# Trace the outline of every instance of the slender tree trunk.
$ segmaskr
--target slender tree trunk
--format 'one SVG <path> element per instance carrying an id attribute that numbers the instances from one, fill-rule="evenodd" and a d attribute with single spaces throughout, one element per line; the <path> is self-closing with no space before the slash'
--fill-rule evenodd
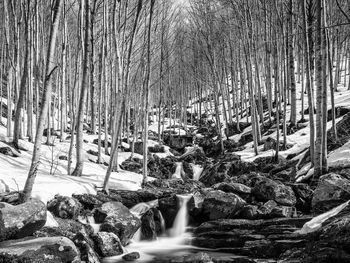
<path id="1" fill-rule="evenodd" d="M 27 201 L 31 195 L 39 164 L 41 146 L 44 127 L 44 123 L 45 123 L 51 94 L 52 86 L 51 79 L 55 64 L 54 61 L 56 43 L 57 35 L 61 12 L 62 0 L 56 0 L 53 10 L 54 12 L 53 17 L 53 21 L 51 26 L 49 42 L 47 56 L 46 68 L 45 73 L 44 92 L 41 105 L 42 106 L 39 119 L 39 123 L 37 125 L 36 135 L 35 140 L 31 166 L 28 175 L 24 188 L 23 193 L 22 201 Z"/>

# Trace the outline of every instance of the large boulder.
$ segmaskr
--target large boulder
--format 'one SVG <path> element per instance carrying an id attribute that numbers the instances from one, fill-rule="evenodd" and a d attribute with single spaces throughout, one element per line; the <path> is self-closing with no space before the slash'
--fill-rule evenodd
<path id="1" fill-rule="evenodd" d="M 122 170 L 123 169 L 124 170 L 133 172 L 138 173 L 141 171 L 142 167 L 142 160 L 134 157 L 135 158 L 130 158 L 122 162 L 120 166 Z"/>
<path id="2" fill-rule="evenodd" d="M 205 186 L 210 187 L 215 184 L 227 181 L 229 181 L 229 177 L 228 172 L 231 166 L 231 162 L 220 162 L 214 165 L 210 164 L 208 164 L 205 166 L 199 181 L 203 183 Z"/>
<path id="3" fill-rule="evenodd" d="M 176 195 L 173 195 L 171 196 L 159 199 L 159 209 L 165 221 L 166 227 L 167 228 L 168 228 L 172 227 L 178 210 L 178 203 Z"/>
<path id="4" fill-rule="evenodd" d="M 79 251 L 71 240 L 65 237 L 60 236 L 56 237 L 49 237 L 35 238 L 29 237 L 17 240 L 13 240 L 5 241 L 0 243 L 0 262 L 19 262 L 42 263 L 46 262 L 59 263 L 77 263 L 81 262 L 80 259 Z"/>
<path id="5" fill-rule="evenodd" d="M 119 239 L 118 236 L 113 233 L 100 231 L 92 237 L 95 243 L 95 247 L 97 250 L 100 256 L 105 257 L 109 257 L 118 255 L 123 254 L 123 248 Z"/>
<path id="6" fill-rule="evenodd" d="M 207 162 L 207 158 L 202 148 L 197 147 L 193 147 L 195 148 L 192 148 L 187 151 L 181 156 L 179 158 L 180 161 L 184 161 L 190 163 L 198 164 L 199 165 L 203 165 Z"/>
<path id="7" fill-rule="evenodd" d="M 47 215 L 46 205 L 38 199 L 30 199 L 30 200 L 22 204 L 16 206 L 6 203 L 0 203 L 0 241 L 11 239 L 16 239 L 25 237 L 30 235 L 44 226 L 46 222 L 46 213 Z"/>
<path id="8" fill-rule="evenodd" d="M 93 194 L 86 194 L 88 193 L 82 194 L 74 194 L 71 196 L 80 202 L 85 210 L 92 210 L 97 207 L 101 206 L 104 203 L 111 201 L 115 201 L 119 202 L 122 200 L 121 196 L 115 193 L 110 191 L 108 195 L 100 191 L 95 195 Z"/>
<path id="9" fill-rule="evenodd" d="M 107 202 L 100 207 L 95 210 L 94 216 L 96 223 L 101 223 L 100 231 L 112 232 L 120 238 L 122 245 L 126 245 L 133 236 L 140 226 L 141 225 L 141 221 L 129 211 L 129 209 L 119 202 Z"/>
<path id="10" fill-rule="evenodd" d="M 312 209 L 316 212 L 321 212 L 329 210 L 334 207 L 350 199 L 350 180 L 346 179 L 339 175 L 334 173 L 330 173 L 320 177 L 318 184 L 314 192 L 312 200 Z"/>
<path id="11" fill-rule="evenodd" d="M 101 263 L 100 258 L 96 251 L 95 250 L 94 242 L 91 238 L 84 234 L 80 232 L 81 233 L 76 234 L 72 240 L 80 252 L 80 257 L 82 262 L 95 263 Z"/>
<path id="12" fill-rule="evenodd" d="M 208 193 L 204 199 L 202 206 L 203 212 L 210 220 L 213 220 L 223 218 L 234 218 L 238 214 L 240 210 L 246 203 L 243 199 L 236 195 L 232 193 L 226 193 L 219 190 L 215 190 Z"/>
<path id="13" fill-rule="evenodd" d="M 110 189 L 109 197 L 110 196 L 118 196 L 120 199 L 120 201 L 124 205 L 129 208 L 131 208 L 136 205 L 143 202 L 148 202 L 159 198 L 160 193 L 159 192 L 148 189 L 141 189 L 137 191 L 123 190 L 118 190 Z M 119 200 L 113 200 L 115 201 L 119 201 Z"/>
<path id="14" fill-rule="evenodd" d="M 47 205 L 47 209 L 54 215 L 61 218 L 66 219 L 77 219 L 80 214 L 82 209 L 82 205 L 80 204 L 78 200 L 72 197 L 57 195 L 55 195 L 54 199 L 50 200 Z"/>
<path id="15" fill-rule="evenodd" d="M 146 213 L 142 215 L 141 220 L 141 240 L 156 240 L 157 238 L 156 223 L 155 223 L 153 210 L 149 209 Z"/>
<path id="16" fill-rule="evenodd" d="M 153 157 L 150 156 L 148 160 L 147 166 L 148 170 L 148 174 L 153 177 L 160 179 L 167 179 L 171 178 L 174 173 L 176 169 L 176 163 L 174 159 L 174 157 L 159 158 L 157 155 L 153 155 Z"/>
<path id="17" fill-rule="evenodd" d="M 289 186 L 291 186 L 296 196 L 297 200 L 296 207 L 298 211 L 301 211 L 305 213 L 309 213 L 311 209 L 311 202 L 313 195 L 313 191 L 308 184 L 300 183 L 295 183 L 293 184 L 289 184 Z"/>
<path id="18" fill-rule="evenodd" d="M 287 186 L 280 182 L 261 176 L 257 176 L 256 179 L 255 184 L 252 190 L 252 194 L 258 198 L 259 200 L 264 201 L 273 200 L 282 205 L 291 206 L 295 206 L 296 202 L 296 198 L 294 193 L 291 187 Z"/>

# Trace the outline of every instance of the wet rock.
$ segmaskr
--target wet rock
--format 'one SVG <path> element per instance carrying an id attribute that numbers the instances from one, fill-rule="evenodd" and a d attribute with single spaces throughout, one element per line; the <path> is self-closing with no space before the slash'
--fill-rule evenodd
<path id="1" fill-rule="evenodd" d="M 142 215 L 141 220 L 141 240 L 156 240 L 157 238 L 156 226 L 154 218 L 154 214 L 152 210 L 148 210 L 145 214 Z"/>
<path id="2" fill-rule="evenodd" d="M 118 190 L 110 189 L 110 197 L 111 195 L 115 196 L 119 196 L 122 200 L 120 202 L 124 205 L 129 208 L 131 208 L 136 205 L 143 202 L 148 202 L 159 198 L 162 194 L 162 193 L 156 190 L 148 189 L 141 189 L 136 191 L 122 190 Z"/>
<path id="3" fill-rule="evenodd" d="M 209 219 L 212 220 L 223 218 L 232 218 L 238 214 L 240 210 L 245 204 L 244 200 L 238 196 L 232 193 L 226 193 L 219 190 L 215 190 L 208 193 L 205 197 L 202 205 L 203 213 L 206 214 Z"/>
<path id="4" fill-rule="evenodd" d="M 182 178 L 185 180 L 189 178 L 189 179 L 193 179 L 193 168 L 190 163 L 186 162 L 183 162 L 183 169 L 185 174 L 185 178 Z"/>
<path id="5" fill-rule="evenodd" d="M 300 183 L 296 183 L 294 184 L 289 184 L 289 186 L 291 186 L 295 194 L 297 199 L 296 206 L 297 210 L 305 213 L 309 213 L 311 209 L 311 202 L 313 194 L 313 192 L 309 185 L 307 184 Z"/>
<path id="6" fill-rule="evenodd" d="M 164 223 L 164 219 L 162 215 L 158 209 L 156 208 L 151 208 L 151 209 L 153 213 L 153 218 L 155 225 L 155 227 L 156 235 L 159 236 L 164 233 L 165 227 Z"/>
<path id="7" fill-rule="evenodd" d="M 15 258 L 17 260 L 11 262 L 29 262 L 34 263 L 53 262 L 57 263 L 62 262 L 68 263 L 69 262 L 75 263 L 79 263 L 80 261 L 79 251 L 78 250 L 72 241 L 67 238 L 63 237 L 50 237 L 36 238 L 28 237 L 22 239 L 5 241 L 0 243 L 0 254 L 5 253 Z M 9 262 L 8 260 L 3 262 Z"/>
<path id="8" fill-rule="evenodd" d="M 46 237 L 63 236 L 73 240 L 75 236 L 79 233 L 82 233 L 87 237 L 93 233 L 93 230 L 91 226 L 87 224 L 83 224 L 80 222 L 75 220 L 69 219 L 63 219 L 55 217 L 56 218 L 54 218 L 58 225 L 56 226 L 45 226 L 39 230 L 34 233 L 33 236 L 38 237 Z"/>
<path id="9" fill-rule="evenodd" d="M 295 206 L 296 202 L 296 198 L 294 193 L 291 187 L 285 185 L 278 181 L 275 181 L 268 178 L 259 175 L 256 179 L 255 184 L 252 190 L 252 194 L 259 199 L 263 201 L 273 200 L 282 205 L 291 206 Z"/>
<path id="10" fill-rule="evenodd" d="M 202 252 L 197 252 L 199 253 L 187 255 L 178 257 L 169 261 L 172 263 L 213 263 L 213 260 L 209 254 Z"/>
<path id="11" fill-rule="evenodd" d="M 82 204 L 84 210 L 92 210 L 97 207 L 101 206 L 102 204 L 107 202 L 114 201 L 120 202 L 122 199 L 119 195 L 112 192 L 109 193 L 109 195 L 104 194 L 103 192 L 99 191 L 96 195 L 92 194 L 73 194 L 72 197 L 79 201 L 80 204 Z"/>
<path id="12" fill-rule="evenodd" d="M 118 236 L 113 233 L 105 232 L 101 231 L 96 234 L 93 237 L 94 243 L 95 241 L 95 246 L 100 256 L 105 257 L 109 257 L 119 255 L 123 253 L 123 248 L 119 239 Z"/>
<path id="13" fill-rule="evenodd" d="M 95 210 L 94 216 L 96 223 L 102 223 L 99 231 L 111 232 L 117 235 L 120 239 L 123 246 L 125 246 L 133 236 L 136 231 L 137 231 L 141 224 L 140 220 L 131 213 L 130 213 L 129 209 L 119 202 L 107 202 L 100 207 Z"/>
<path id="14" fill-rule="evenodd" d="M 178 209 L 178 202 L 176 196 L 177 195 L 172 195 L 172 196 L 164 198 L 159 199 L 159 209 L 165 221 L 166 227 L 167 228 L 171 228 L 173 225 Z"/>
<path id="15" fill-rule="evenodd" d="M 100 259 L 96 252 L 95 253 L 94 243 L 91 239 L 82 233 L 81 232 L 74 236 L 72 240 L 80 252 L 80 257 L 82 261 L 90 263 L 100 263 Z"/>
<path id="16" fill-rule="evenodd" d="M 320 177 L 318 184 L 314 192 L 312 200 L 312 210 L 319 212 L 327 211 L 336 206 L 344 202 L 350 198 L 350 181 L 337 174 L 333 173 L 329 173 Z"/>
<path id="17" fill-rule="evenodd" d="M 206 157 L 204 152 L 203 149 L 199 148 L 200 147 L 195 147 L 182 155 L 182 156 L 179 157 L 179 161 L 201 165 L 204 165 L 207 161 L 207 157 Z"/>
<path id="18" fill-rule="evenodd" d="M 66 219 L 77 219 L 80 214 L 82 209 L 82 205 L 79 202 L 79 201 L 74 198 L 66 196 L 55 195 L 54 199 L 50 200 L 47 204 L 47 209 L 54 215 L 61 218 Z"/>
<path id="19" fill-rule="evenodd" d="M 14 149 L 8 146 L 4 146 L 6 147 L 0 147 L 0 152 L 1 154 L 13 157 L 20 157 L 20 153 Z"/>
<path id="20" fill-rule="evenodd" d="M 233 193 L 238 195 L 243 198 L 247 198 L 251 193 L 251 188 L 243 184 L 231 182 L 229 183 L 224 182 L 216 184 L 213 187 L 213 189 L 218 190 L 220 190 L 227 193 Z"/>
<path id="21" fill-rule="evenodd" d="M 228 172 L 231 166 L 232 165 L 228 162 L 220 162 L 214 165 L 210 164 L 206 165 L 199 180 L 201 182 L 206 186 L 209 187 L 215 184 L 220 183 L 225 181 L 229 181 L 229 179 Z"/>
<path id="22" fill-rule="evenodd" d="M 6 203 L 0 203 L 0 241 L 11 239 L 16 239 L 25 237 L 30 235 L 44 226 L 46 222 L 46 212 L 47 212 L 45 204 L 39 200 L 34 198 L 22 204 L 16 206 Z"/>
<path id="23" fill-rule="evenodd" d="M 126 261 L 134 261 L 140 258 L 140 254 L 137 252 L 132 252 L 130 253 L 129 253 L 123 256 L 122 259 Z"/>

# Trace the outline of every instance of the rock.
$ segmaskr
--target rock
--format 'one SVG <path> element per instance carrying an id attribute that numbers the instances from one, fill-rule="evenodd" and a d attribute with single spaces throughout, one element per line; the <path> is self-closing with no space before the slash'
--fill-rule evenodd
<path id="1" fill-rule="evenodd" d="M 204 165 L 207 161 L 207 157 L 206 157 L 204 152 L 203 149 L 199 148 L 200 147 L 195 147 L 190 150 L 186 152 L 181 156 L 179 157 L 179 161 L 201 165 Z"/>
<path id="2" fill-rule="evenodd" d="M 119 196 L 120 199 L 121 197 L 121 203 L 127 207 L 130 208 L 140 203 L 147 202 L 157 199 L 161 196 L 162 193 L 148 189 L 141 189 L 136 191 L 122 190 L 118 190 L 110 189 L 110 197 L 111 195 L 115 196 Z M 119 200 L 114 200 L 117 201 Z"/>
<path id="3" fill-rule="evenodd" d="M 25 237 L 30 235 L 44 226 L 46 222 L 46 212 L 47 212 L 45 204 L 39 200 L 34 198 L 22 204 L 16 206 L 6 203 L 0 203 L 0 241 L 11 239 L 16 239 Z"/>
<path id="4" fill-rule="evenodd" d="M 137 252 L 132 252 L 127 254 L 123 256 L 122 255 L 122 259 L 126 261 L 134 261 L 140 258 L 140 254 Z"/>
<path id="5" fill-rule="evenodd" d="M 252 190 L 252 194 L 259 199 L 263 201 L 273 200 L 282 205 L 291 206 L 295 206 L 296 202 L 296 198 L 294 193 L 291 187 L 285 185 L 278 181 L 275 181 L 268 178 L 259 175 L 256 179 L 255 184 Z"/>
<path id="6" fill-rule="evenodd" d="M 53 136 L 59 136 L 59 134 L 54 128 L 50 128 L 50 135 Z M 46 136 L 47 138 L 48 134 L 48 130 L 46 127 L 43 132 L 43 136 Z"/>
<path id="7" fill-rule="evenodd" d="M 260 218 L 261 212 L 256 205 L 250 205 L 248 204 L 244 206 L 239 213 L 238 218 L 247 219 L 252 220 Z"/>
<path id="8" fill-rule="evenodd" d="M 172 196 L 164 198 L 159 199 L 159 209 L 165 221 L 166 227 L 167 228 L 171 228 L 173 225 L 178 209 L 178 204 L 177 200 L 176 195 L 172 195 Z"/>
<path id="9" fill-rule="evenodd" d="M 297 200 L 296 206 L 297 210 L 301 211 L 305 213 L 309 213 L 311 209 L 311 202 L 313 194 L 313 192 L 308 184 L 298 183 L 294 183 L 296 184 L 289 184 L 289 186 L 291 186 L 296 196 Z"/>
<path id="10" fill-rule="evenodd" d="M 141 224 L 140 220 L 131 213 L 130 213 L 129 209 L 119 202 L 107 202 L 100 207 L 95 210 L 94 216 L 96 223 L 101 223 L 100 231 L 112 232 L 117 235 L 120 239 L 123 246 L 125 246 L 133 236 L 136 231 L 137 231 Z"/>
<path id="11" fill-rule="evenodd" d="M 148 172 L 149 175 L 156 178 L 161 179 L 167 179 L 171 178 L 174 173 L 176 169 L 176 163 L 173 157 L 160 158 L 156 155 L 153 155 L 153 157 L 150 157 L 147 164 Z"/>
<path id="12" fill-rule="evenodd" d="M 98 138 L 97 138 L 93 140 L 93 144 L 99 145 L 98 144 Z M 105 147 L 105 140 L 101 140 L 101 147 Z M 106 142 L 108 143 L 108 147 L 111 147 L 111 142 L 110 141 Z"/>
<path id="13" fill-rule="evenodd" d="M 98 152 L 91 149 L 90 149 L 86 152 L 89 154 L 94 156 L 98 156 Z"/>
<path id="14" fill-rule="evenodd" d="M 86 237 L 92 234 L 93 234 L 93 228 L 88 224 L 83 224 L 80 222 L 75 220 L 69 219 L 63 219 L 56 217 L 54 218 L 58 226 L 45 226 L 39 230 L 34 233 L 33 236 L 38 237 L 46 237 L 63 236 L 72 239 L 79 233 L 83 233 Z"/>
<path id="15" fill-rule="evenodd" d="M 0 147 L 0 153 L 8 156 L 15 157 L 20 157 L 20 153 L 14 149 L 8 146 L 4 146 L 6 147 Z"/>
<path id="16" fill-rule="evenodd" d="M 327 148 L 328 152 L 332 151 L 340 147 L 350 140 L 350 136 L 349 132 L 350 128 L 350 113 L 345 114 L 343 117 L 336 125 L 337 137 L 337 141 L 332 134 L 332 129 L 327 130 Z"/>
<path id="17" fill-rule="evenodd" d="M 261 207 L 259 209 L 261 212 L 260 218 L 271 218 L 288 217 L 292 217 L 296 216 L 296 211 L 294 207 L 287 206 L 283 206 L 278 204 L 274 201 L 273 200 L 269 200 Z"/>
<path id="18" fill-rule="evenodd" d="M 5 253 L 16 258 L 16 261 L 9 261 L 12 262 L 21 262 L 40 263 L 49 262 L 58 263 L 62 262 L 69 263 L 67 262 L 77 263 L 81 262 L 78 250 L 72 241 L 67 238 L 63 237 L 50 237 L 36 238 L 29 237 L 21 239 L 5 241 L 0 243 L 0 255 Z M 10 262 L 6 260 L 2 262 Z"/>
<path id="19" fill-rule="evenodd" d="M 80 257 L 83 262 L 90 263 L 100 263 L 100 259 L 96 252 L 95 251 L 94 246 L 94 242 L 88 237 L 82 233 L 77 233 L 72 240 L 80 252 Z"/>
<path id="20" fill-rule="evenodd" d="M 212 263 L 214 262 L 209 254 L 202 252 L 197 252 L 199 253 L 187 255 L 176 258 L 170 261 L 172 263 Z"/>
<path id="21" fill-rule="evenodd" d="M 139 154 L 142 155 L 143 155 L 143 142 L 141 141 L 137 141 L 139 142 L 134 142 L 134 152 Z"/>
<path id="22" fill-rule="evenodd" d="M 154 214 L 152 210 L 148 210 L 145 214 L 142 215 L 141 220 L 141 240 L 156 240 L 157 238 L 156 226 L 154 218 Z"/>
<path id="23" fill-rule="evenodd" d="M 63 160 L 68 161 L 68 157 L 64 155 L 60 155 L 59 158 L 59 160 Z"/>
<path id="24" fill-rule="evenodd" d="M 350 181 L 337 174 L 333 173 L 329 173 L 320 177 L 318 184 L 314 192 L 312 200 L 312 210 L 319 212 L 327 211 L 336 206 L 350 199 Z"/>
<path id="25" fill-rule="evenodd" d="M 148 149 L 150 153 L 164 153 L 165 151 L 165 149 L 163 145 L 162 145 L 157 144 L 153 146 L 149 146 Z"/>
<path id="26" fill-rule="evenodd" d="M 50 200 L 47 205 L 47 209 L 54 215 L 61 218 L 66 219 L 77 219 L 80 214 L 82 209 L 82 205 L 79 202 L 79 201 L 72 197 L 65 196 L 55 195 L 54 199 Z"/>
<path id="27" fill-rule="evenodd" d="M 281 156 L 278 156 L 278 159 L 276 160 L 275 156 L 262 156 L 264 157 L 259 157 L 254 160 L 253 162 L 256 166 L 256 168 L 257 170 L 265 173 L 269 173 L 272 170 L 281 170 L 280 167 L 285 167 L 287 163 L 287 160 Z"/>
<path id="28" fill-rule="evenodd" d="M 113 233 L 100 231 L 92 237 L 95 243 L 95 246 L 100 256 L 105 257 L 109 257 L 118 255 L 123 254 L 123 248 L 119 239 L 118 236 Z"/>
<path id="29" fill-rule="evenodd" d="M 233 136 L 233 135 L 241 133 L 244 129 L 251 125 L 250 123 L 244 122 L 239 122 L 237 126 L 237 122 L 231 122 L 233 123 L 228 123 L 227 127 L 225 129 L 225 134 L 229 137 Z"/>
<path id="30" fill-rule="evenodd" d="M 208 193 L 205 197 L 202 205 L 203 213 L 206 214 L 209 219 L 212 220 L 223 218 L 232 218 L 236 216 L 239 212 L 241 208 L 245 205 L 245 201 L 238 196 L 232 193 L 226 193 L 219 190 L 215 190 Z"/>
<path id="31" fill-rule="evenodd" d="M 201 182 L 206 186 L 209 187 L 215 184 L 220 183 L 225 181 L 229 181 L 229 179 L 228 172 L 231 166 L 232 165 L 228 162 L 220 162 L 214 165 L 210 164 L 206 165 L 199 180 Z"/>
<path id="32" fill-rule="evenodd" d="M 137 158 L 134 158 L 130 159 L 130 158 L 121 163 L 120 168 L 124 170 L 133 172 L 138 173 L 141 171 L 142 167 L 142 160 Z"/>
<path id="33" fill-rule="evenodd" d="M 243 184 L 237 183 L 229 183 L 224 182 L 216 184 L 213 187 L 213 189 L 218 190 L 220 190 L 227 193 L 233 193 L 238 195 L 243 198 L 247 198 L 251 193 L 251 188 Z"/>
<path id="34" fill-rule="evenodd" d="M 122 199 L 119 195 L 112 192 L 109 193 L 109 195 L 104 194 L 103 192 L 99 191 L 96 195 L 92 194 L 80 194 L 82 195 L 77 194 L 73 194 L 72 197 L 79 201 L 80 204 L 82 204 L 84 210 L 92 210 L 97 207 L 101 206 L 102 204 L 107 202 L 114 201 L 120 202 Z"/>
<path id="35" fill-rule="evenodd" d="M 277 141 L 271 137 L 268 137 L 264 142 L 264 143 L 263 151 L 272 150 L 270 149 L 275 150 L 277 149 Z"/>
<path id="36" fill-rule="evenodd" d="M 252 131 L 247 131 L 249 132 L 246 132 L 242 134 L 240 139 L 239 140 L 240 145 L 244 145 L 248 143 L 249 142 L 253 141 L 253 136 Z"/>

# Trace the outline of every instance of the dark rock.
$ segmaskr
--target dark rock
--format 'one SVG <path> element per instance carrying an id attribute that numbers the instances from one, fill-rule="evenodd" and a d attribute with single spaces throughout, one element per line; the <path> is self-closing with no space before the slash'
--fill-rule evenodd
<path id="1" fill-rule="evenodd" d="M 314 211 L 321 212 L 327 211 L 336 206 L 350 199 L 350 181 L 344 178 L 337 174 L 330 173 L 320 177 L 318 184 L 314 192 L 312 200 L 312 208 Z"/>
<path id="2" fill-rule="evenodd" d="M 294 193 L 291 187 L 285 185 L 278 181 L 275 181 L 268 178 L 262 176 L 258 176 L 256 179 L 254 187 L 252 190 L 252 194 L 256 196 L 259 199 L 263 201 L 273 200 L 282 205 L 291 206 L 295 206 L 296 202 L 296 198 Z"/>
<path id="3" fill-rule="evenodd" d="M 153 213 L 153 219 L 155 224 L 155 228 L 157 236 L 159 236 L 164 233 L 165 230 L 164 219 L 162 215 L 158 209 L 153 207 L 151 209 Z"/>
<path id="4" fill-rule="evenodd" d="M 175 172 L 176 168 L 176 163 L 173 157 L 160 158 L 156 155 L 153 155 L 153 157 L 149 157 L 148 160 L 147 166 L 148 170 L 148 174 L 153 177 L 160 179 L 170 179 Z"/>
<path id="5" fill-rule="evenodd" d="M 118 236 L 113 233 L 100 231 L 92 237 L 95 243 L 95 246 L 100 256 L 105 257 L 109 257 L 118 255 L 123 254 L 123 248 L 119 239 Z"/>
<path id="6" fill-rule="evenodd" d="M 122 199 L 119 195 L 112 192 L 111 191 L 109 195 L 107 195 L 101 192 L 97 192 L 97 194 L 96 195 L 90 194 L 86 194 L 76 195 L 74 194 L 71 196 L 80 202 L 85 210 L 92 210 L 97 207 L 101 206 L 102 204 L 107 202 L 114 201 L 120 202 Z"/>
<path id="7" fill-rule="evenodd" d="M 271 175 L 272 178 L 272 179 L 281 181 L 285 183 L 285 182 L 289 182 L 294 181 L 294 179 L 296 175 L 296 171 L 294 167 L 289 167 L 291 168 L 283 169 L 283 170 L 278 172 Z M 269 173 L 271 174 L 271 172 Z"/>
<path id="8" fill-rule="evenodd" d="M 98 156 L 98 152 L 91 149 L 90 149 L 86 152 L 89 154 L 94 156 Z"/>
<path id="9" fill-rule="evenodd" d="M 162 145 L 156 144 L 158 145 L 150 146 L 148 148 L 149 152 L 152 153 L 164 153 L 165 151 L 165 149 L 163 145 Z"/>
<path id="10" fill-rule="evenodd" d="M 50 128 L 50 135 L 53 136 L 59 136 L 59 133 L 55 130 L 52 128 Z M 48 136 L 48 130 L 46 127 L 43 132 L 43 136 Z"/>
<path id="11" fill-rule="evenodd" d="M 270 149 L 275 150 L 277 149 L 277 141 L 271 137 L 269 137 L 265 140 L 264 144 L 263 151 L 272 150 Z"/>
<path id="12" fill-rule="evenodd" d="M 311 209 L 311 202 L 313 194 L 313 192 L 308 184 L 298 183 L 294 183 L 296 184 L 289 184 L 289 186 L 291 186 L 296 196 L 297 200 L 296 206 L 297 210 L 301 211 L 305 213 L 309 213 Z"/>
<path id="13" fill-rule="evenodd" d="M 244 145 L 252 141 L 253 141 L 253 136 L 252 131 L 247 131 L 249 132 L 246 132 L 242 134 L 240 139 L 239 141 L 240 145 Z"/>
<path id="14" fill-rule="evenodd" d="M 81 262 L 78 250 L 72 241 L 65 237 L 61 237 L 51 237 L 35 238 L 29 237 L 17 240 L 13 240 L 5 241 L 0 243 L 0 256 L 3 252 L 16 258 L 16 261 L 11 262 L 45 263 L 43 262 L 62 263 L 69 263 L 67 262 L 77 263 Z M 8 260 L 3 262 L 9 262 Z"/>
<path id="15" fill-rule="evenodd" d="M 232 193 L 227 193 L 217 190 L 208 193 L 205 197 L 202 205 L 203 213 L 206 214 L 209 219 L 212 220 L 223 218 L 232 218 L 236 216 L 239 212 L 241 208 L 245 205 L 245 201 L 238 196 Z"/>
<path id="16" fill-rule="evenodd" d="M 227 127 L 225 129 L 225 135 L 229 137 L 234 135 L 237 134 L 241 133 L 244 129 L 251 125 L 250 123 L 244 122 L 239 122 L 237 126 L 237 122 L 231 122 L 233 123 L 229 123 Z M 240 127 L 237 127 L 238 126 Z"/>
<path id="17" fill-rule="evenodd" d="M 215 184 L 223 182 L 228 182 L 229 180 L 229 176 L 228 174 L 231 167 L 231 163 L 229 162 L 220 162 L 214 165 L 210 164 L 207 164 L 204 168 L 201 176 L 199 180 L 201 182 L 206 186 L 209 187 Z"/>
<path id="18" fill-rule="evenodd" d="M 63 160 L 68 161 L 68 157 L 64 155 L 60 155 L 59 158 L 59 160 Z"/>
<path id="19" fill-rule="evenodd" d="M 256 158 L 253 162 L 256 166 L 256 169 L 259 171 L 267 173 L 274 169 L 279 169 L 279 167 L 285 167 L 287 163 L 287 160 L 284 158 L 280 156 L 278 156 L 277 161 L 275 157 L 276 156 L 263 156 L 265 157 L 260 157 Z"/>
<path id="20" fill-rule="evenodd" d="M 256 205 L 250 205 L 248 204 L 244 206 L 239 213 L 238 218 L 247 219 L 252 220 L 260 218 L 261 211 L 260 213 L 260 211 Z"/>
<path id="21" fill-rule="evenodd" d="M 183 167 L 183 170 L 185 174 L 185 178 L 182 179 L 187 180 L 189 177 L 189 179 L 193 179 L 193 172 L 194 174 L 193 168 L 190 163 L 186 162 L 184 162 L 182 163 Z"/>
<path id="22" fill-rule="evenodd" d="M 177 257 L 175 258 L 170 261 L 172 263 L 213 263 L 213 261 L 210 255 L 206 253 L 202 252 L 197 252 L 199 253 L 193 254 Z"/>
<path id="23" fill-rule="evenodd" d="M 100 259 L 96 252 L 95 251 L 94 246 L 94 242 L 88 237 L 82 233 L 81 232 L 77 234 L 76 234 L 72 240 L 80 252 L 80 257 L 83 262 L 94 263 L 100 263 Z"/>
<path id="24" fill-rule="evenodd" d="M 20 153 L 14 149 L 8 146 L 4 146 L 6 147 L 0 147 L 0 153 L 8 156 L 15 157 L 20 157 Z"/>
<path id="25" fill-rule="evenodd" d="M 294 207 L 287 206 L 283 206 L 278 204 L 274 201 L 273 200 L 269 200 L 261 207 L 259 209 L 262 213 L 260 216 L 260 218 L 270 218 L 289 217 L 295 217 L 296 215 L 296 211 Z"/>
<path id="26" fill-rule="evenodd" d="M 6 203 L 0 203 L 0 241 L 11 239 L 16 239 L 25 237 L 30 235 L 44 226 L 46 222 L 46 212 L 47 212 L 45 204 L 39 200 L 34 198 L 22 204 L 16 206 Z"/>
<path id="27" fill-rule="evenodd" d="M 337 140 L 335 140 L 335 138 L 333 134 L 332 133 L 332 129 L 331 129 L 327 131 L 327 148 L 328 152 L 332 151 L 340 147 L 350 140 L 350 132 L 349 134 L 350 126 L 350 113 L 347 113 L 336 125 L 337 136 Z"/>
<path id="28" fill-rule="evenodd" d="M 206 157 L 204 152 L 203 149 L 199 148 L 200 147 L 195 147 L 195 148 L 185 153 L 181 156 L 180 155 L 179 160 L 184 162 L 196 164 L 200 165 L 204 165 L 207 161 L 207 157 Z"/>
<path id="29" fill-rule="evenodd" d="M 130 213 L 129 209 L 119 202 L 107 202 L 100 207 L 96 209 L 94 215 L 96 223 L 102 223 L 101 228 L 100 226 L 100 231 L 112 232 L 117 235 L 120 239 L 124 247 L 133 236 L 136 231 L 137 231 L 141 224 L 140 220 L 132 214 Z"/>
<path id="30" fill-rule="evenodd" d="M 164 198 L 159 199 L 159 209 L 165 221 L 166 227 L 167 228 L 168 228 L 172 227 L 177 213 L 178 211 L 178 204 L 177 200 L 176 195 L 172 195 L 172 196 Z"/>
<path id="31" fill-rule="evenodd" d="M 139 154 L 142 155 L 143 155 L 143 142 L 139 141 L 138 142 L 134 142 L 134 152 Z"/>
<path id="32" fill-rule="evenodd" d="M 150 190 L 152 189 L 141 189 L 137 191 L 122 190 L 118 190 L 110 189 L 110 195 L 118 196 L 122 199 L 121 200 L 120 202 L 124 205 L 129 208 L 131 208 L 136 205 L 143 202 L 148 202 L 159 198 L 162 194 L 161 192 Z M 114 200 L 117 201 L 119 200 Z"/>
<path id="33" fill-rule="evenodd" d="M 98 144 L 98 138 L 97 138 L 93 140 L 93 144 L 99 145 Z M 101 140 L 101 146 L 104 147 L 105 147 L 105 140 Z M 106 142 L 108 143 L 108 147 L 111 147 L 111 142 L 110 141 Z"/>
<path id="34" fill-rule="evenodd" d="M 140 258 L 140 254 L 137 252 L 132 252 L 130 253 L 129 253 L 123 256 L 122 259 L 126 261 L 134 261 Z"/>
<path id="35" fill-rule="evenodd" d="M 142 160 L 137 158 L 133 158 L 131 159 L 129 158 L 121 163 L 120 168 L 124 170 L 133 172 L 137 173 L 141 172 L 142 167 Z"/>
<path id="36" fill-rule="evenodd" d="M 66 219 L 77 219 L 77 218 L 80 214 L 82 209 L 82 205 L 79 202 L 79 201 L 74 198 L 66 196 L 55 195 L 54 199 L 50 200 L 47 205 L 47 209 L 54 215 L 61 218 Z"/>
<path id="37" fill-rule="evenodd" d="M 157 239 L 156 226 L 154 218 L 154 214 L 152 210 L 148 210 L 145 214 L 142 215 L 141 220 L 141 240 L 155 240 Z"/>
<path id="38" fill-rule="evenodd" d="M 213 189 L 218 190 L 220 190 L 227 193 L 233 193 L 238 195 L 242 197 L 243 198 L 247 198 L 251 193 L 251 188 L 243 184 L 231 182 L 229 183 L 223 182 L 221 183 L 215 184 L 213 187 Z"/>

